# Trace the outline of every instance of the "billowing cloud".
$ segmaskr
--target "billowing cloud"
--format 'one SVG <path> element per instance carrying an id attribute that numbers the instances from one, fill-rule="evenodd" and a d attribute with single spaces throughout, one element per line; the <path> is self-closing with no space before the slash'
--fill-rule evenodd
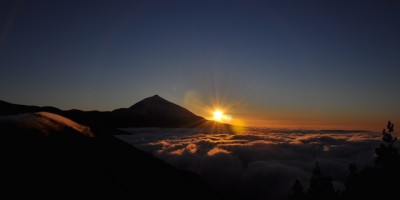
<path id="1" fill-rule="evenodd" d="M 38 112 L 36 113 L 31 113 L 18 115 L 6 116 L 0 116 L 0 125 L 5 126 L 15 126 L 24 129 L 31 129 L 36 130 L 40 132 L 45 135 L 47 135 L 52 132 L 56 132 L 61 131 L 67 128 L 71 129 L 79 133 L 90 137 L 94 137 L 94 135 L 91 131 L 90 128 L 79 124 L 69 119 L 59 115 L 47 112 Z"/>
<path id="2" fill-rule="evenodd" d="M 207 154 L 209 156 L 213 156 L 217 154 L 229 154 L 230 152 L 224 149 L 216 147 L 214 147 L 214 148 L 208 151 Z"/>
<path id="3" fill-rule="evenodd" d="M 285 199 L 295 179 L 299 179 L 306 188 L 311 172 L 317 160 L 320 164 L 323 174 L 332 176 L 334 185 L 339 189 L 343 188 L 348 172 L 348 165 L 355 162 L 360 169 L 374 163 L 374 148 L 380 144 L 381 134 L 363 131 L 332 131 L 261 129 L 248 129 L 241 134 L 217 134 L 197 129 L 180 129 L 143 128 L 139 129 L 123 129 L 131 134 L 116 136 L 142 150 L 149 152 L 176 167 L 192 171 L 202 176 L 208 183 L 224 193 L 245 199 Z"/>

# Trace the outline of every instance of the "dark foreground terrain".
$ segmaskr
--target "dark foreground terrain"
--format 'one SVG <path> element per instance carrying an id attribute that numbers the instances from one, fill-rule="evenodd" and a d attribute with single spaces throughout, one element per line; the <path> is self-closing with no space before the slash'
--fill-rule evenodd
<path id="1" fill-rule="evenodd" d="M 99 136 L 89 137 L 78 133 L 73 129 L 64 126 L 62 130 L 44 133 L 40 129 L 22 127 L 17 124 L 5 121 L 0 123 L 1 143 L 3 151 L 1 176 L 3 195 L 10 195 L 11 199 L 81 199 L 86 198 L 93 199 L 97 198 L 108 199 L 156 199 L 160 196 L 169 199 L 216 199 L 216 194 L 197 176 L 186 171 L 178 170 L 151 156 L 111 136 L 117 130 L 96 130 Z"/>

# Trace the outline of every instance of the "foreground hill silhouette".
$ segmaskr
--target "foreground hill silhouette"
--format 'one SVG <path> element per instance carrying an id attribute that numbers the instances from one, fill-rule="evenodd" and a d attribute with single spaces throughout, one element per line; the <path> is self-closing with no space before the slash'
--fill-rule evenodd
<path id="1" fill-rule="evenodd" d="M 97 111 L 83 111 L 74 109 L 65 111 L 54 107 L 44 106 L 46 107 L 20 105 L 9 103 L 4 101 L 0 101 L 0 115 L 12 115 L 25 113 L 42 112 L 49 112 L 61 115 L 84 125 L 89 126 L 93 129 L 97 130 L 98 129 L 102 130 L 106 128 L 111 129 L 115 128 L 134 127 L 172 127 L 176 128 L 185 127 L 202 127 L 211 128 L 217 125 L 220 127 L 228 127 L 229 125 L 207 120 L 194 114 L 188 110 L 180 106 L 166 100 L 157 95 L 144 99 L 128 108 L 120 108 L 113 111 L 107 111 L 103 112 Z"/>
<path id="2" fill-rule="evenodd" d="M 113 133 L 103 134 L 99 132 L 93 132 L 89 128 L 76 123 L 64 117 L 48 112 L 26 114 L 9 116 L 0 116 L 1 143 L 3 150 L 1 177 L 3 182 L 3 195 L 16 199 L 81 199 L 85 198 L 92 199 L 138 199 L 145 197 L 145 199 L 156 199 L 160 196 L 167 199 L 216 199 L 216 194 L 197 176 L 189 172 L 176 169 L 154 157 L 139 150 L 111 136 Z M 18 108 L 26 109 L 26 107 L 16 106 Z M 28 107 L 34 110 L 39 108 L 35 107 Z"/>

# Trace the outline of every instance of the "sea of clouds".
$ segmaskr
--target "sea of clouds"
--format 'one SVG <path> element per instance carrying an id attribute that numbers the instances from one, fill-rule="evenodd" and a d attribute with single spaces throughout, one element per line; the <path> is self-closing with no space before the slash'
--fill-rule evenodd
<path id="1" fill-rule="evenodd" d="M 122 129 L 130 134 L 116 136 L 140 149 L 150 153 L 170 164 L 179 168 L 192 171 L 200 175 L 207 182 L 222 193 L 245 199 L 286 199 L 295 179 L 299 179 L 305 188 L 308 188 L 308 184 L 315 162 L 319 162 L 323 175 L 332 176 L 335 187 L 343 190 L 348 172 L 348 164 L 355 163 L 361 169 L 368 166 L 373 165 L 375 156 L 374 149 L 381 144 L 381 135 L 377 133 L 362 131 L 324 130 L 326 131 L 305 130 L 247 128 L 239 133 L 212 133 L 206 130 L 198 129 L 137 128 Z"/>

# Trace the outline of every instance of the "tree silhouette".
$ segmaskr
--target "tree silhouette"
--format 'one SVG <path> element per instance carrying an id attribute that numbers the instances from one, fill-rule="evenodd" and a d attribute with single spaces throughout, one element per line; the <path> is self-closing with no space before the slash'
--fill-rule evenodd
<path id="1" fill-rule="evenodd" d="M 395 142 L 397 141 L 397 137 L 395 137 L 393 138 L 391 134 L 394 130 L 394 124 L 390 123 L 392 122 L 390 120 L 387 125 L 387 130 L 388 128 L 387 133 L 385 129 L 383 129 L 383 135 L 382 140 L 389 145 L 388 146 L 388 147 L 392 147 L 394 143 Z"/>
<path id="2" fill-rule="evenodd" d="M 360 177 L 358 173 L 357 172 L 357 167 L 355 163 L 350 163 L 348 168 L 350 173 L 347 179 L 347 181 L 345 185 L 346 187 L 345 191 L 342 194 L 341 199 L 356 199 L 360 197 L 361 196 L 360 193 L 362 193 L 362 189 L 360 181 Z"/>
<path id="3" fill-rule="evenodd" d="M 397 150 L 393 145 L 397 141 L 397 137 L 392 137 L 392 133 L 394 130 L 394 125 L 393 125 L 390 120 L 387 125 L 387 130 L 383 128 L 382 135 L 382 139 L 383 143 L 377 148 L 376 147 L 375 152 L 377 156 L 375 161 L 377 165 L 385 169 L 392 168 L 398 168 L 400 165 L 400 157 Z"/>
<path id="4" fill-rule="evenodd" d="M 296 179 L 294 184 L 292 188 L 292 193 L 289 194 L 289 200 L 305 200 L 305 196 L 302 184 L 300 182 L 298 179 Z"/>
<path id="5" fill-rule="evenodd" d="M 328 176 L 323 176 L 321 172 L 320 167 L 318 162 L 316 162 L 310 180 L 309 187 L 306 193 L 305 192 L 304 194 L 303 187 L 300 182 L 296 179 L 296 180 L 292 188 L 292 192 L 289 195 L 289 199 L 292 200 L 337 200 L 338 198 L 338 192 L 336 192 L 333 186 L 332 181 L 332 177 Z"/>
<path id="6" fill-rule="evenodd" d="M 310 181 L 309 189 L 308 190 L 306 195 L 307 199 L 312 200 L 334 200 L 338 199 L 338 194 L 335 190 L 332 183 L 332 177 L 328 176 L 322 176 L 322 174 L 318 162 L 316 162 Z"/>

